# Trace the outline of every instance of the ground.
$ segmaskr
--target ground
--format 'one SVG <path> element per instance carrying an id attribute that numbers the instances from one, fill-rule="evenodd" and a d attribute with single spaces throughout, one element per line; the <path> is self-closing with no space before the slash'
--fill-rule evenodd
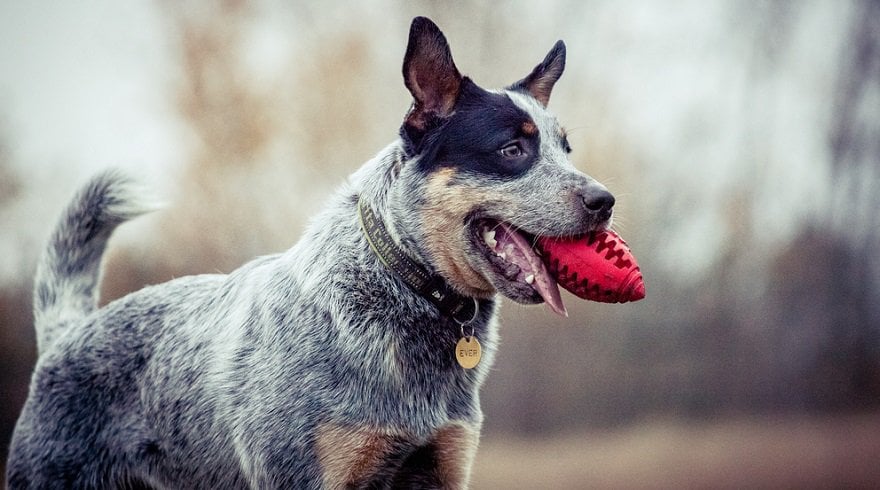
<path id="1" fill-rule="evenodd" d="M 584 432 L 553 437 L 532 438 L 488 436 L 482 441 L 475 464 L 471 487 L 475 490 L 556 489 L 677 489 L 700 488 L 723 489 L 777 489 L 880 488 L 880 413 L 831 417 L 760 419 L 753 418 L 694 424 L 662 421 L 647 422 L 630 428 L 599 432 Z"/>
<path id="2" fill-rule="evenodd" d="M 729 488 L 733 489 L 788 488 L 880 488 L 880 414 L 842 417 L 754 419 L 684 425 L 680 423 L 651 422 L 623 430 L 573 434 L 550 438 L 534 439 L 485 437 L 477 456 L 472 481 L 473 489 L 568 489 Z"/>

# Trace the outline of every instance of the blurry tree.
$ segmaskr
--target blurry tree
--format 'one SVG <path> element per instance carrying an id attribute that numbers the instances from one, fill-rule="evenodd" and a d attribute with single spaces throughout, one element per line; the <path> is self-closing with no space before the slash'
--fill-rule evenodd
<path id="1" fill-rule="evenodd" d="M 828 206 L 777 257 L 772 270 L 767 309 L 774 332 L 769 339 L 776 357 L 766 371 L 781 374 L 779 396 L 786 396 L 788 403 L 813 410 L 848 409 L 875 407 L 880 403 L 880 253 L 880 221 L 876 215 L 880 205 L 880 1 L 855 2 L 841 53 L 828 135 L 831 175 L 823 196 L 818 196 Z"/>
<path id="2" fill-rule="evenodd" d="M 383 145 L 395 135 L 394 125 L 378 125 L 386 102 L 380 97 L 365 97 L 370 71 L 373 45 L 365 44 L 357 27 L 343 33 L 338 27 L 313 41 L 298 37 L 302 49 L 289 54 L 295 61 L 274 77 L 261 76 L 248 61 L 254 54 L 253 37 L 263 3 L 240 0 L 213 3 L 195 2 L 163 2 L 171 37 L 179 44 L 180 70 L 176 85 L 175 106 L 191 133 L 190 162 L 180 172 L 168 211 L 159 212 L 149 225 L 157 232 L 148 236 L 161 237 L 112 249 L 104 287 L 106 300 L 150 284 L 187 274 L 230 271 L 255 256 L 284 250 L 294 243 L 309 211 L 319 205 L 328 190 L 381 147 L 372 135 L 385 133 Z"/>
<path id="3" fill-rule="evenodd" d="M 7 441 L 26 395 L 30 370 L 34 359 L 34 335 L 30 327 L 32 323 L 30 289 L 30 280 L 11 281 L 5 276 L 0 283 L 0 347 L 2 351 L 0 357 L 0 442 Z M 0 139 L 0 231 L 7 234 L 1 240 L 14 240 L 18 234 L 14 231 L 15 224 L 9 211 L 24 190 L 18 173 L 12 168 L 10 153 L 4 139 Z M 5 461 L 5 443 L 0 443 L 0 469 Z"/>
<path id="4" fill-rule="evenodd" d="M 855 2 L 844 33 L 833 99 L 828 110 L 831 115 L 828 150 L 832 179 L 826 183 L 823 195 L 813 196 L 820 207 L 781 251 L 756 251 L 758 229 L 736 228 L 725 259 L 718 263 L 707 307 L 700 312 L 703 329 L 724 346 L 716 359 L 717 379 L 727 385 L 722 396 L 711 404 L 729 410 L 816 410 L 861 409 L 880 405 L 880 254 L 880 223 L 875 210 L 880 209 L 880 24 L 880 2 Z M 809 5 L 783 2 L 762 5 L 760 19 L 752 77 L 769 77 L 791 53 L 792 21 L 802 22 Z M 731 216 L 755 215 L 760 198 L 752 188 L 746 192 L 742 208 Z M 758 135 L 766 141 L 774 136 L 773 126 L 757 120 L 755 128 L 764 128 Z M 701 352 L 714 352 L 711 342 L 697 347 Z M 818 164 L 809 171 L 824 171 Z"/>
<path id="5" fill-rule="evenodd" d="M 266 213 L 266 208 L 274 204 L 273 190 L 288 190 L 282 179 L 270 180 L 265 174 L 266 152 L 276 126 L 266 84 L 254 83 L 243 63 L 242 38 L 252 11 L 250 1 L 230 0 L 216 3 L 194 2 L 162 2 L 171 38 L 179 44 L 180 68 L 174 100 L 182 120 L 191 132 L 190 163 L 178 171 L 173 199 L 168 208 L 151 217 L 150 226 L 157 232 L 145 235 L 154 239 L 111 249 L 103 288 L 105 301 L 150 284 L 189 274 L 232 270 L 248 259 L 278 247 L 273 241 L 277 234 L 276 213 Z"/>
<path id="6" fill-rule="evenodd" d="M 880 2 L 866 0 L 856 4 L 852 17 L 852 26 L 838 73 L 837 91 L 830 134 L 832 181 L 829 187 L 831 208 L 823 227 L 842 237 L 838 246 L 829 251 L 822 262 L 827 269 L 828 297 L 826 315 L 831 315 L 828 346 L 813 368 L 817 375 L 816 385 L 826 388 L 817 390 L 820 404 L 838 407 L 873 405 L 880 403 L 880 252 L 880 166 Z M 834 379 L 822 379 L 829 373 L 837 374 Z M 808 267 L 822 267 L 818 261 L 813 261 Z"/>

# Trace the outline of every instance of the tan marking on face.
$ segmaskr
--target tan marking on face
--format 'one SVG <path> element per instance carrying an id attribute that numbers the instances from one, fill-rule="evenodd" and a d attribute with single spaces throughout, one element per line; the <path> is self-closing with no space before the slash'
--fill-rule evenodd
<path id="1" fill-rule="evenodd" d="M 473 460 L 479 443 L 479 427 L 473 424 L 457 421 L 443 427 L 436 432 L 432 443 L 435 449 L 437 474 L 444 488 L 463 489 L 468 487 Z"/>
<path id="2" fill-rule="evenodd" d="M 425 247 L 430 252 L 436 268 L 460 293 L 479 298 L 488 298 L 494 293 L 494 289 L 484 276 L 472 268 L 467 261 L 465 251 L 471 246 L 466 232 L 463 228 L 465 218 L 481 203 L 486 201 L 490 194 L 482 188 L 449 184 L 456 172 L 453 168 L 443 168 L 429 177 L 426 186 L 426 204 L 421 211 L 421 217 L 426 237 Z"/>
<path id="3" fill-rule="evenodd" d="M 326 424 L 318 426 L 316 441 L 318 459 L 322 469 L 324 487 L 336 489 L 347 488 L 366 482 L 381 469 L 392 450 L 395 439 L 400 440 L 401 436 L 376 428 Z"/>
<path id="4" fill-rule="evenodd" d="M 538 129 L 534 122 L 530 121 L 522 122 L 521 129 L 522 133 L 528 136 L 532 136 L 538 133 Z"/>
<path id="5" fill-rule="evenodd" d="M 560 126 L 557 131 L 559 137 L 561 138 L 565 138 L 567 135 L 567 134 L 566 130 L 562 127 Z"/>

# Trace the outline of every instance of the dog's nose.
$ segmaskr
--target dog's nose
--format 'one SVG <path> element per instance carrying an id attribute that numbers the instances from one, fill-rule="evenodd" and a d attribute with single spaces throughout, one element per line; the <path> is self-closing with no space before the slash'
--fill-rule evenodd
<path id="1" fill-rule="evenodd" d="M 615 199 L 613 195 L 603 188 L 599 189 L 593 188 L 582 193 L 582 198 L 584 205 L 588 211 L 606 219 L 610 217 L 611 211 L 615 203 Z"/>

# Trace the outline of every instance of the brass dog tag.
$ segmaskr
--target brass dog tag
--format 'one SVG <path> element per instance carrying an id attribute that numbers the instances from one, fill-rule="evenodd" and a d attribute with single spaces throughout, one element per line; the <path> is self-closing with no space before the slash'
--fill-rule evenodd
<path id="1" fill-rule="evenodd" d="M 462 337 L 457 343 L 455 348 L 456 358 L 459 364 L 466 369 L 472 369 L 480 362 L 481 356 L 481 347 L 479 342 L 476 337 L 471 335 Z"/>

